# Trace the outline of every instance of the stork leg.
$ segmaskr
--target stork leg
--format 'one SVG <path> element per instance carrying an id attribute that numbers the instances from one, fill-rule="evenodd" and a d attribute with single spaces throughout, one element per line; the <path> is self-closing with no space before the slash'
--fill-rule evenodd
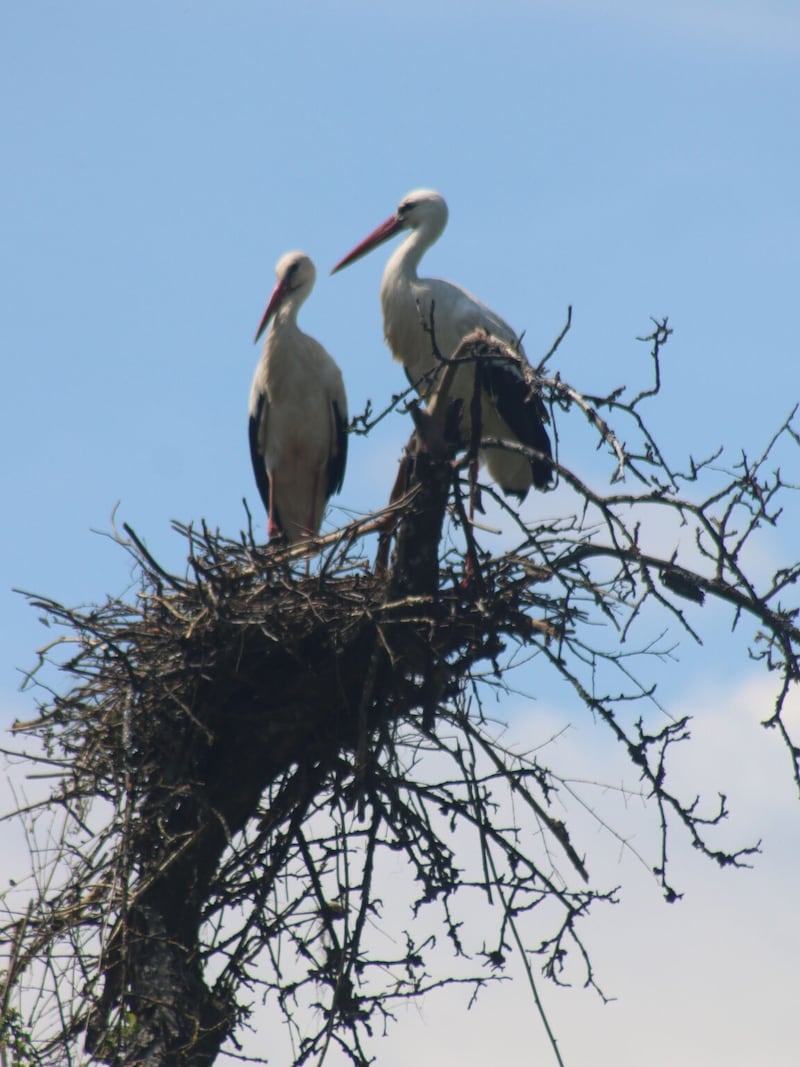
<path id="1" fill-rule="evenodd" d="M 283 533 L 282 528 L 274 500 L 274 479 L 269 475 L 269 496 L 268 519 L 268 525 L 267 532 L 270 540 L 280 537 Z"/>
<path id="2" fill-rule="evenodd" d="M 314 536 L 317 529 L 317 517 L 315 514 L 315 506 L 318 496 L 318 490 L 320 474 L 319 470 L 315 473 L 310 500 L 310 507 L 305 528 L 305 533 L 308 538 Z M 305 562 L 306 577 L 310 572 L 310 558 L 307 554 Z"/>

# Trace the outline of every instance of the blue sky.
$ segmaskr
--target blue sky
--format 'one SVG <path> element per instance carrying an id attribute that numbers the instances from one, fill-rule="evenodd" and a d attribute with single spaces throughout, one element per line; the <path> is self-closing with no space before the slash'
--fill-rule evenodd
<path id="1" fill-rule="evenodd" d="M 126 556 L 105 537 L 114 506 L 166 564 L 181 569 L 182 542 L 169 530 L 170 519 L 205 520 L 234 537 L 244 521 L 243 495 L 263 525 L 246 444 L 246 398 L 258 352 L 251 342 L 282 252 L 299 247 L 315 258 L 319 279 L 300 321 L 340 361 L 353 413 L 402 386 L 402 373 L 383 346 L 378 291 L 385 249 L 331 279 L 327 270 L 416 186 L 433 186 L 447 196 L 451 222 L 423 268 L 468 287 L 525 334 L 531 358 L 546 350 L 573 304 L 575 325 L 558 358 L 562 377 L 589 391 L 648 380 L 647 351 L 635 341 L 653 316 L 669 315 L 675 331 L 665 357 L 663 397 L 653 406 L 652 422 L 672 456 L 705 454 L 721 443 L 755 453 L 800 397 L 800 363 L 795 316 L 800 268 L 800 11 L 794 2 L 593 3 L 586 0 L 370 3 L 137 2 L 11 2 L 0 11 L 0 132 L 5 153 L 0 175 L 0 340 L 6 383 L 0 397 L 5 520 L 0 531 L 0 601 L 4 652 L 0 666 L 0 722 L 31 716 L 33 697 L 18 691 L 19 674 L 48 635 L 11 587 L 24 587 L 76 604 L 124 592 L 132 580 Z M 698 889 L 682 952 L 701 953 L 709 883 L 746 900 L 718 936 L 733 946 L 743 992 L 751 979 L 780 989 L 789 958 L 757 956 L 777 934 L 736 942 L 758 908 L 740 887 L 762 877 L 761 907 L 774 913 L 790 903 L 785 872 L 769 868 L 722 882 L 686 862 Z M 347 481 L 331 521 L 384 503 L 407 427 L 399 415 L 351 446 Z M 620 1000 L 597 1021 L 581 994 L 567 1003 L 565 1019 L 580 1019 L 598 1064 L 639 1064 L 634 1037 L 645 1041 L 640 983 L 629 981 L 634 962 L 622 973 L 637 1009 Z M 683 669 L 664 680 L 676 700 L 688 704 L 700 688 L 725 705 L 754 690 L 751 666 L 711 634 L 709 654 L 686 649 Z M 753 1064 L 740 1039 L 702 1017 L 683 1029 L 675 1022 L 661 1031 L 650 1064 Z M 665 1011 L 689 965 L 663 957 L 682 934 L 670 908 L 671 940 L 640 964 L 667 974 L 650 1004 Z M 518 1032 L 504 1027 L 504 1061 L 522 1064 L 538 1039 L 532 1019 Z M 763 549 L 783 562 L 796 555 L 797 509 Z M 584 456 L 561 425 L 562 457 L 578 470 L 597 471 L 595 454 Z M 719 1052 L 693 1061 L 686 1048 L 712 1026 Z M 768 1062 L 789 1067 L 796 1046 L 788 1024 Z M 708 954 L 707 1019 L 713 1020 L 715 957 Z M 649 886 L 634 892 L 630 915 L 658 895 Z M 666 908 L 656 902 L 648 928 L 660 932 Z M 391 1042 L 399 1063 L 409 1058 L 400 1036 Z M 424 1043 L 412 1052 L 421 1067 L 428 1065 Z"/>

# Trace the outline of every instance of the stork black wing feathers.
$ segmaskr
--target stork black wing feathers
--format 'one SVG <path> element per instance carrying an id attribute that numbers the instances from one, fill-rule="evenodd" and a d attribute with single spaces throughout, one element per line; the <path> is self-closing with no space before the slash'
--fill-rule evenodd
<path id="1" fill-rule="evenodd" d="M 547 412 L 538 393 L 524 381 L 514 364 L 495 359 L 489 359 L 481 363 L 481 369 L 484 387 L 493 400 L 498 413 L 521 444 L 551 459 L 552 455 L 551 441 L 544 425 L 547 420 Z M 534 486 L 538 489 L 546 488 L 553 481 L 553 466 L 547 459 L 530 458 Z"/>
<path id="2" fill-rule="evenodd" d="M 249 417 L 249 441 L 251 457 L 256 483 L 264 505 L 268 513 L 270 496 L 269 477 L 266 470 L 265 459 L 261 452 L 259 442 L 262 419 L 266 419 L 267 415 L 265 409 L 266 397 L 264 393 L 259 396 L 256 412 Z"/>
<path id="3" fill-rule="evenodd" d="M 348 441 L 347 424 L 335 400 L 331 401 L 334 422 L 336 443 L 335 447 L 328 461 L 327 470 L 327 497 L 340 491 L 343 484 L 346 466 Z"/>

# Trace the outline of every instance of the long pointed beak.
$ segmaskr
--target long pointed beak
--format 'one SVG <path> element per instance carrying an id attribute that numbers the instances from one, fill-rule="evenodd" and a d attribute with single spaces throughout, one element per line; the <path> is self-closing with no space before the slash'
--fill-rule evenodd
<path id="1" fill-rule="evenodd" d="M 276 285 L 271 295 L 262 317 L 254 338 L 254 343 L 257 343 L 272 317 L 290 291 L 289 287 L 283 278 Z"/>
<path id="2" fill-rule="evenodd" d="M 372 232 L 332 268 L 331 274 L 335 273 L 344 267 L 354 262 L 390 238 L 402 228 L 404 223 L 394 213 Z"/>

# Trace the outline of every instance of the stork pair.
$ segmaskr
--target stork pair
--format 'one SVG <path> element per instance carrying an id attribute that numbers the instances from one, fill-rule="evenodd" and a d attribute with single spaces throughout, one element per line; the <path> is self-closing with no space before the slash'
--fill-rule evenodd
<path id="1" fill-rule="evenodd" d="M 489 472 L 505 493 L 523 499 L 532 485 L 543 490 L 552 480 L 551 445 L 544 424 L 546 416 L 541 400 L 526 381 L 524 355 L 513 331 L 494 312 L 462 288 L 441 279 L 420 279 L 416 272 L 423 254 L 442 234 L 449 214 L 444 199 L 432 190 L 417 190 L 405 196 L 393 214 L 335 266 L 332 274 L 366 254 L 402 230 L 412 231 L 391 257 L 385 269 L 381 289 L 385 337 L 394 358 L 403 364 L 408 378 L 425 399 L 432 400 L 441 381 L 443 365 L 434 354 L 430 329 L 433 314 L 436 346 L 443 357 L 451 358 L 465 336 L 480 327 L 518 352 L 519 362 L 492 362 L 481 372 L 481 435 L 526 445 L 528 454 L 497 448 L 479 453 Z M 298 251 L 285 254 L 276 265 L 277 283 L 262 318 L 255 340 L 270 326 L 252 384 L 249 408 L 249 438 L 256 481 L 268 513 L 269 538 L 283 535 L 290 544 L 318 533 L 327 499 L 343 485 L 347 451 L 347 402 L 340 368 L 322 346 L 297 327 L 297 313 L 314 286 L 315 268 L 309 257 Z M 475 363 L 463 363 L 451 378 L 449 398 L 462 400 L 461 432 L 464 443 L 470 440 L 469 414 L 475 383 Z"/>

